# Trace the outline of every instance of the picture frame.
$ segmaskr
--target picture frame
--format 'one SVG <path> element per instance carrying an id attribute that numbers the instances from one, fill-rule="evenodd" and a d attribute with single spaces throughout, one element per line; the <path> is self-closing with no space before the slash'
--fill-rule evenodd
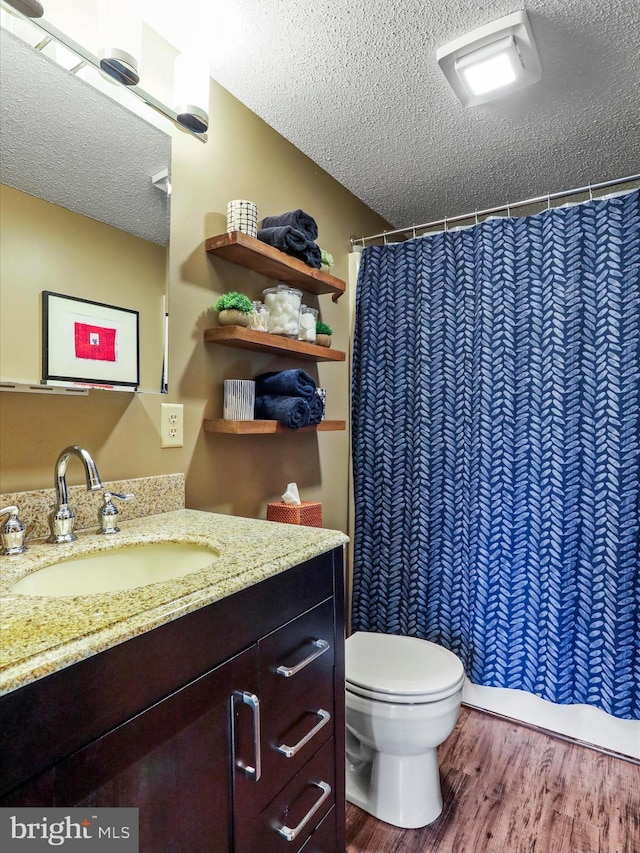
<path id="1" fill-rule="evenodd" d="M 42 291 L 42 333 L 43 383 L 53 385 L 69 383 L 116 390 L 135 390 L 139 385 L 139 312 L 134 310 L 48 291 Z"/>

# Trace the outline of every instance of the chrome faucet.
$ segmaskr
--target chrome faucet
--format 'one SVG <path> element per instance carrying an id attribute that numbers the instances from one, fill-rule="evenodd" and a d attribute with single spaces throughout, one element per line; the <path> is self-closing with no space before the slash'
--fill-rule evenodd
<path id="1" fill-rule="evenodd" d="M 0 517 L 8 513 L 10 517 L 0 530 L 0 536 L 2 544 L 2 548 L 0 554 L 10 556 L 21 554 L 25 552 L 27 548 L 24 544 L 26 529 L 25 524 L 18 518 L 18 507 L 13 504 L 4 508 L 0 509 Z"/>
<path id="2" fill-rule="evenodd" d="M 116 520 L 119 511 L 113 503 L 114 498 L 120 501 L 128 501 L 135 498 L 134 493 L 128 493 L 122 494 L 108 491 L 104 491 L 103 496 L 103 505 L 99 513 L 100 526 L 98 533 L 102 535 L 109 535 L 119 533 L 120 529 L 117 525 Z"/>
<path id="3" fill-rule="evenodd" d="M 67 447 L 60 453 L 55 466 L 55 482 L 57 502 L 57 508 L 50 517 L 51 535 L 48 541 L 57 544 L 75 541 L 77 537 L 74 532 L 75 514 L 68 504 L 68 493 L 66 479 L 67 466 L 71 456 L 78 456 L 84 465 L 88 491 L 98 491 L 104 489 L 95 462 L 87 450 L 76 445 Z"/>

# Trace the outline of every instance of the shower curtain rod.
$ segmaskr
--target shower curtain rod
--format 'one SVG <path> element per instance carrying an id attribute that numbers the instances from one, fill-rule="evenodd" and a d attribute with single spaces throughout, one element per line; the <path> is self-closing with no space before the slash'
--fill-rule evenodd
<path id="1" fill-rule="evenodd" d="M 506 210 L 509 216 L 511 209 L 545 201 L 550 205 L 551 200 L 588 192 L 591 198 L 593 191 L 617 185 L 640 180 L 640 173 L 621 178 L 576 188 L 566 191 L 550 193 L 516 202 L 452 217 L 448 217 L 419 225 L 413 225 L 364 237 L 351 237 L 350 241 L 353 248 L 357 243 L 364 247 L 366 242 L 382 238 L 386 239 L 390 236 L 412 232 L 414 238 L 417 231 L 441 225 L 445 225 L 445 231 L 449 224 L 470 219 L 475 219 L 477 224 L 478 217 Z"/>

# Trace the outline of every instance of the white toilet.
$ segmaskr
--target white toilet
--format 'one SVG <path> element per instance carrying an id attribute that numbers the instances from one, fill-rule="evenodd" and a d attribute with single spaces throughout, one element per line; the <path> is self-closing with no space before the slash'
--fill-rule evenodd
<path id="1" fill-rule="evenodd" d="M 357 631 L 346 640 L 347 800 L 379 819 L 398 827 L 417 828 L 433 822 L 443 809 L 436 749 L 452 732 L 459 714 L 465 674 L 461 661 L 450 651 L 431 642 L 411 637 Z"/>

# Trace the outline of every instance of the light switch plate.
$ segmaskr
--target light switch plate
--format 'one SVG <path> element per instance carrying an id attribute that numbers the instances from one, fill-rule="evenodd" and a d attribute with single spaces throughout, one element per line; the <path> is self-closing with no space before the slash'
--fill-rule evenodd
<path id="1" fill-rule="evenodd" d="M 160 426 L 161 442 L 161 448 L 176 447 L 183 447 L 183 404 L 167 404 L 163 403 L 161 406 L 161 422 Z"/>

